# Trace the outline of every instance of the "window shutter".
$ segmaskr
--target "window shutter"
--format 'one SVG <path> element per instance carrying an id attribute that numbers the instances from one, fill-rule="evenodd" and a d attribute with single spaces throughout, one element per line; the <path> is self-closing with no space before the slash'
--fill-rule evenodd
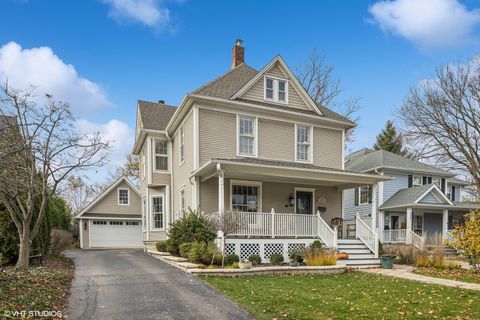
<path id="1" fill-rule="evenodd" d="M 413 177 L 414 176 L 410 175 L 408 177 L 408 186 L 409 188 L 413 186 Z"/>
<path id="2" fill-rule="evenodd" d="M 357 206 L 359 205 L 359 188 L 355 188 L 354 191 L 355 194 L 354 199 L 354 205 Z"/>
<path id="3" fill-rule="evenodd" d="M 427 184 L 427 177 L 425 176 L 423 176 L 423 179 L 422 184 L 425 185 Z"/>
<path id="4" fill-rule="evenodd" d="M 373 187 L 371 186 L 370 185 L 369 194 L 369 203 L 372 203 L 373 193 L 372 195 L 373 191 Z"/>
<path id="5" fill-rule="evenodd" d="M 456 201 L 455 196 L 455 186 L 452 186 L 452 190 L 451 199 L 452 201 Z"/>
<path id="6" fill-rule="evenodd" d="M 428 184 L 432 184 L 432 177 L 428 177 Z"/>
<path id="7" fill-rule="evenodd" d="M 446 183 L 445 185 L 446 181 L 443 177 L 441 180 L 441 190 L 444 194 L 446 190 L 445 189 Z"/>

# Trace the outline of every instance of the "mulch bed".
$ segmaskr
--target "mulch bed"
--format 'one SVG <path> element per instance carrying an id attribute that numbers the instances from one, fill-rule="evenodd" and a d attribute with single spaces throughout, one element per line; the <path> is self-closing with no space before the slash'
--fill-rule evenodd
<path id="1" fill-rule="evenodd" d="M 72 260 L 64 256 L 53 258 L 45 258 L 42 267 L 32 267 L 27 270 L 18 270 L 14 268 L 8 268 L 3 272 L 0 273 L 0 319 L 5 311 L 58 311 L 53 315 L 66 315 L 68 306 L 69 291 L 74 275 L 74 264 Z M 47 319 L 53 317 L 42 317 L 42 319 Z"/>

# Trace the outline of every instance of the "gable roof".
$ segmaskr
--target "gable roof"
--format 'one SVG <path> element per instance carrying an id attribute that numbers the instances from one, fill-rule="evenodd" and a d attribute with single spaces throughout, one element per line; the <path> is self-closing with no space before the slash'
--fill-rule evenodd
<path id="1" fill-rule="evenodd" d="M 380 209 L 399 207 L 413 206 L 420 203 L 426 196 L 433 193 L 438 198 L 440 198 L 438 204 L 449 205 L 454 205 L 441 191 L 435 184 L 426 184 L 428 185 L 415 186 L 408 188 L 402 189 L 398 191 L 381 205 Z"/>
<path id="2" fill-rule="evenodd" d="M 266 107 L 307 114 L 342 122 L 349 124 L 352 127 L 356 125 L 353 122 L 331 110 L 318 104 L 314 104 L 318 110 L 309 110 L 280 105 L 276 103 L 254 101 L 242 99 L 239 93 L 245 88 L 255 83 L 255 79 L 260 78 L 262 73 L 268 71 L 271 64 L 280 61 L 286 66 L 280 56 L 278 56 L 259 72 L 247 65 L 243 64 L 227 72 L 221 76 L 193 91 L 191 94 L 237 101 L 257 104 Z M 297 81 L 296 77 L 292 74 L 292 80 Z M 312 99 L 307 95 L 306 99 Z M 285 68 L 290 72 L 288 66 Z M 299 88 L 304 91 L 303 86 Z"/>
<path id="3" fill-rule="evenodd" d="M 107 188 L 102 192 L 88 205 L 78 214 L 74 218 L 79 218 L 84 215 L 83 214 L 87 212 L 92 208 L 99 202 L 104 198 L 118 186 L 123 182 L 124 182 L 139 196 L 141 196 L 139 189 L 128 179 L 124 176 L 122 176 L 109 187 Z"/>
<path id="4" fill-rule="evenodd" d="M 140 113 L 141 121 L 143 128 L 153 130 L 158 130 L 163 131 L 167 126 L 170 120 L 177 109 L 176 106 L 167 105 L 162 103 L 150 102 L 142 100 L 138 100 L 138 106 Z"/>
<path id="5" fill-rule="evenodd" d="M 366 172 L 378 169 L 385 169 L 402 170 L 414 172 L 419 172 L 436 175 L 439 175 L 447 177 L 452 177 L 456 175 L 449 172 L 431 165 L 426 164 L 394 153 L 383 150 L 374 151 L 369 149 L 362 149 L 346 157 L 347 161 L 345 165 L 346 169 L 353 171 Z"/>

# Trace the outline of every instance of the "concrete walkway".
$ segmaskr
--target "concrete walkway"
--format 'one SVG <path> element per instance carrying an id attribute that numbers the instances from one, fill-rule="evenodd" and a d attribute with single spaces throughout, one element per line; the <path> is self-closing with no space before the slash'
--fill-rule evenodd
<path id="1" fill-rule="evenodd" d="M 413 266 L 395 265 L 393 269 L 383 269 L 379 268 L 369 269 L 359 269 L 359 271 L 364 272 L 383 275 L 395 277 L 410 280 L 418 281 L 429 284 L 441 285 L 460 288 L 464 289 L 475 290 L 480 291 L 480 284 L 464 282 L 426 276 L 414 273 L 412 272 L 416 269 Z"/>

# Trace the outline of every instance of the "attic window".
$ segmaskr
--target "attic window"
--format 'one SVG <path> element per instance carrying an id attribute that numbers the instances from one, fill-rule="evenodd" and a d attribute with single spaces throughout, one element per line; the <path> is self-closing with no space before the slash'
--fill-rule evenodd
<path id="1" fill-rule="evenodd" d="M 264 99 L 266 100 L 278 102 L 287 103 L 288 101 L 288 82 L 283 79 L 271 77 L 265 77 L 265 88 Z"/>

